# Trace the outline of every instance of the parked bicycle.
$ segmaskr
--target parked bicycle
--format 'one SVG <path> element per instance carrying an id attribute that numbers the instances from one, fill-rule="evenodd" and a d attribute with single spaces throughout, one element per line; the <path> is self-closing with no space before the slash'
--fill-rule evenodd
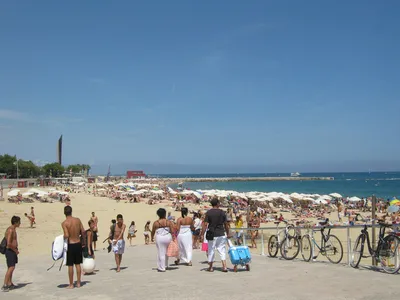
<path id="1" fill-rule="evenodd" d="M 274 222 L 277 226 L 276 235 L 272 235 L 269 239 L 268 244 L 268 252 L 271 257 L 276 257 L 277 253 L 280 248 L 281 256 L 287 260 L 292 260 L 297 257 L 300 250 L 300 240 L 297 238 L 294 226 L 286 221 L 281 221 L 286 224 L 285 228 L 279 229 L 278 227 L 281 222 Z M 282 233 L 284 233 L 284 238 L 281 240 Z"/>
<path id="2" fill-rule="evenodd" d="M 370 256 L 376 259 L 377 263 L 378 261 L 385 273 L 394 274 L 398 272 L 400 268 L 400 239 L 394 231 L 390 232 L 385 236 L 386 228 L 393 226 L 381 222 L 377 224 L 380 226 L 379 230 L 378 243 L 376 249 L 373 249 L 369 236 L 368 227 L 366 223 L 361 231 L 361 233 L 356 239 L 352 253 L 350 259 L 350 264 L 353 268 L 357 268 L 360 264 L 361 258 L 367 258 L 368 255 L 364 256 L 365 241 L 367 244 L 367 249 Z"/>
<path id="3" fill-rule="evenodd" d="M 305 234 L 301 239 L 301 251 L 303 258 L 307 262 L 311 260 L 313 253 L 312 248 L 313 244 L 317 248 L 319 252 L 313 256 L 313 260 L 317 258 L 319 254 L 326 256 L 328 260 L 332 263 L 336 264 L 340 263 L 343 257 L 343 247 L 339 239 L 334 235 L 330 234 L 331 228 L 328 229 L 328 233 L 325 233 L 326 226 L 329 225 L 329 218 L 324 221 L 318 224 L 322 227 L 318 230 L 312 229 L 315 231 L 321 231 L 321 242 L 319 246 L 313 235 Z"/>

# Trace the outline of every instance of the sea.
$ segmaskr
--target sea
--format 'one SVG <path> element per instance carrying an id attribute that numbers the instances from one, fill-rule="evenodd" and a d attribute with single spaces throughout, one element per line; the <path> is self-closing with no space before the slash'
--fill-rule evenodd
<path id="1" fill-rule="evenodd" d="M 291 193 L 323 194 L 338 193 L 345 197 L 349 196 L 366 197 L 374 195 L 380 198 L 387 199 L 394 197 L 400 198 L 400 172 L 366 172 L 364 173 L 302 173 L 300 177 L 298 181 L 241 181 L 219 182 L 185 182 L 183 187 L 194 190 L 204 189 L 235 190 L 233 191 L 244 192 L 256 191 L 263 192 L 270 192 L 274 191 L 278 192 Z M 240 177 L 286 177 L 291 175 L 287 173 L 261 173 L 257 174 L 170 174 L 156 175 L 160 177 L 179 178 L 207 178 Z M 334 180 L 328 181 L 314 180 L 316 181 L 302 181 L 301 177 L 334 177 Z"/>

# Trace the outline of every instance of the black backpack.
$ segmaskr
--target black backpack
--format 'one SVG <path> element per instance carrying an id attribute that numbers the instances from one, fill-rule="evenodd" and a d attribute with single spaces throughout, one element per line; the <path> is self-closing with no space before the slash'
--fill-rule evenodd
<path id="1" fill-rule="evenodd" d="M 4 255 L 6 253 L 7 245 L 7 241 L 6 237 L 4 237 L 0 244 L 0 253 Z"/>

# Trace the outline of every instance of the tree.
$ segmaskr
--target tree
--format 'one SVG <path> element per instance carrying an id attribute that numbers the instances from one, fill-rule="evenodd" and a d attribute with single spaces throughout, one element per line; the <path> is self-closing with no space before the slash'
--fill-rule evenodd
<path id="1" fill-rule="evenodd" d="M 22 178 L 28 178 L 37 177 L 39 176 L 41 171 L 39 167 L 35 165 L 32 161 L 18 160 L 19 177 Z"/>
<path id="2" fill-rule="evenodd" d="M 86 164 L 75 164 L 73 165 L 69 165 L 66 169 L 67 172 L 71 172 L 75 174 L 80 173 L 86 173 L 87 170 L 87 173 L 90 169 L 90 166 Z"/>
<path id="3" fill-rule="evenodd" d="M 9 154 L 3 154 L 5 155 L 0 155 L 0 173 L 4 173 L 8 176 L 12 178 L 16 178 L 17 176 L 17 169 L 16 162 L 17 160 L 15 156 L 7 155 Z"/>
<path id="4" fill-rule="evenodd" d="M 42 167 L 43 174 L 47 177 L 61 177 L 63 174 L 65 170 L 63 166 L 57 163 L 49 163 L 51 164 L 47 164 Z"/>

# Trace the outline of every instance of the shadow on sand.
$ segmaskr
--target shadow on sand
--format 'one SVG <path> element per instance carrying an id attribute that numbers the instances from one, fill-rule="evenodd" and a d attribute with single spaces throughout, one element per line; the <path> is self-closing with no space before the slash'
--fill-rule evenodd
<path id="1" fill-rule="evenodd" d="M 57 287 L 61 289 L 66 288 L 70 285 L 68 284 L 61 284 L 57 286 Z M 89 283 L 91 282 L 89 281 L 82 281 L 81 283 L 81 287 L 83 287 Z M 76 289 L 76 283 L 75 281 L 74 286 Z"/>
<path id="2" fill-rule="evenodd" d="M 27 282 L 29 283 L 18 283 L 14 288 L 14 290 L 17 290 L 23 288 L 28 285 L 32 284 L 32 282 Z"/>

